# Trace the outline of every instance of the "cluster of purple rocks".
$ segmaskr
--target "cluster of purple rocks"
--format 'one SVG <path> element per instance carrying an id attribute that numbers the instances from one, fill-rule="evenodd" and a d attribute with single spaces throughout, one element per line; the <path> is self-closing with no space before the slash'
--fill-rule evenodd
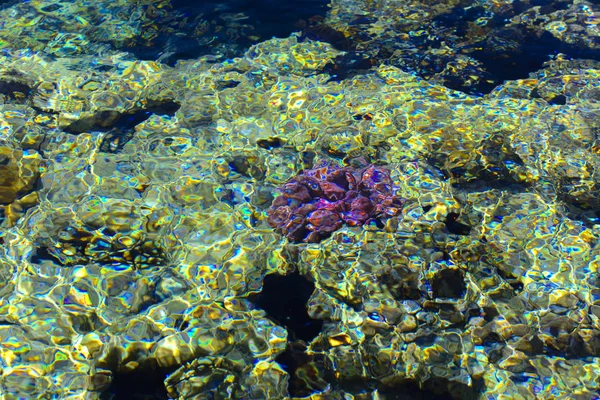
<path id="1" fill-rule="evenodd" d="M 330 236 L 332 232 L 341 228 L 344 223 L 350 226 L 357 226 L 395 216 L 401 212 L 403 201 L 395 195 L 389 169 L 370 165 L 360 168 L 347 167 L 325 164 L 312 169 L 306 170 L 283 185 L 280 196 L 275 199 L 267 212 L 269 225 L 293 242 L 305 242 L 314 243 Z"/>

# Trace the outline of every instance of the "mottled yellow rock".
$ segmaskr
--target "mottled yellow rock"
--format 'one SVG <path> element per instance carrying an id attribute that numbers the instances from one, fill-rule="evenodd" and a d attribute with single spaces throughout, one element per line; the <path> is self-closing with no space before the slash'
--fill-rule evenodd
<path id="1" fill-rule="evenodd" d="M 0 203 L 5 204 L 11 203 L 19 197 L 27 193 L 28 190 L 32 189 L 36 179 L 39 177 L 42 160 L 41 156 L 35 150 L 24 150 L 16 149 L 5 143 L 0 145 Z"/>

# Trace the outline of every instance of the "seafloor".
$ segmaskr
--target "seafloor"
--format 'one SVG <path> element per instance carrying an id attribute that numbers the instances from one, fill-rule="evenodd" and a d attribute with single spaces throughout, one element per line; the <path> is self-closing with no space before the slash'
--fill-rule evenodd
<path id="1" fill-rule="evenodd" d="M 269 39 L 266 22 L 252 19 L 256 10 L 283 16 L 267 1 L 204 2 L 200 9 L 165 0 L 34 0 L 3 2 L 0 17 L 0 399 L 599 399 L 600 367 L 600 1 L 583 0 L 332 0 L 329 5 L 306 1 L 315 11 L 279 25 L 290 28 L 286 36 Z M 357 224 L 343 212 L 347 196 L 332 203 L 307 187 L 315 181 L 340 192 L 339 181 L 315 178 L 316 168 L 363 173 L 355 198 L 376 193 L 364 171 L 378 171 L 390 180 L 369 210 Z M 275 220 L 273 200 L 286 195 L 286 215 Z"/>

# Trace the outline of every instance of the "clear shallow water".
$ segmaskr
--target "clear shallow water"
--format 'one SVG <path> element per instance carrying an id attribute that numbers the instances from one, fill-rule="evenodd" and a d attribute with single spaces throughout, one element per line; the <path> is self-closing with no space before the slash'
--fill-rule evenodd
<path id="1" fill-rule="evenodd" d="M 504 398 L 594 397 L 598 389 L 598 209 L 598 123 L 597 2 L 475 2 L 448 4 L 340 1 L 330 3 L 219 2 L 191 5 L 180 2 L 12 2 L 3 14 L 0 80 L 0 224 L 0 358 L 4 398 L 167 398 L 305 398 L 316 393 L 335 398 Z M 397 203 L 384 196 L 392 191 L 402 203 L 402 211 L 384 214 Z M 372 175 L 370 163 L 389 172 Z M 277 219 L 272 203 L 284 208 Z"/>

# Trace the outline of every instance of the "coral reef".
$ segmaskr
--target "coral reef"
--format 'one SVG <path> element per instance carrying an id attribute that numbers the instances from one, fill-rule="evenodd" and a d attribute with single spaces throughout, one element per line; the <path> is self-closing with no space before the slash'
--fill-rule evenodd
<path id="1" fill-rule="evenodd" d="M 404 71 L 402 62 L 445 60 L 446 48 L 400 48 L 390 63 L 376 63 L 370 72 L 335 80 L 328 65 L 344 55 L 329 44 L 295 36 L 258 43 L 241 57 L 222 62 L 208 56 L 170 66 L 160 61 L 141 61 L 126 53 L 88 54 L 99 44 L 137 43 L 143 22 L 112 37 L 109 27 L 125 27 L 119 18 L 146 19 L 130 11 L 159 0 L 135 2 L 100 27 L 91 6 L 76 9 L 92 47 L 57 33 L 79 1 L 35 1 L 5 6 L 0 61 L 0 398 L 64 399 L 136 398 L 148 386 L 176 399 L 381 399 L 409 393 L 417 398 L 494 399 L 595 399 L 600 391 L 600 151 L 600 62 L 556 56 L 526 78 L 506 81 L 482 97 L 449 89 L 452 65 L 433 78 Z M 371 54 L 380 39 L 399 47 L 438 39 L 419 27 L 451 5 L 453 16 L 480 10 L 457 1 L 441 2 L 332 1 L 332 27 L 345 33 L 363 31 L 369 36 L 352 37 L 356 51 L 367 46 Z M 528 8 L 540 18 L 521 20 L 573 39 L 597 32 L 598 3 L 578 0 L 572 6 Z M 311 283 L 306 295 L 297 300 L 288 289 L 265 299 L 270 282 L 284 276 Z M 376 21 L 368 22 L 369 9 L 356 20 L 354 9 L 368 3 L 380 7 Z M 479 3 L 485 10 L 533 3 L 504 0 Z M 478 70 L 458 69 L 457 76 L 480 82 Z M 414 32 L 406 41 L 389 29 L 394 26 Z M 407 7 L 414 11 L 396 22 L 390 19 Z M 132 394 L 119 392 L 119 380 L 132 387 Z M 491 22 L 480 32 L 494 39 Z M 281 314 L 265 304 L 281 303 Z M 304 320 L 317 329 L 306 334 Z M 475 35 L 480 24 L 467 26 Z M 418 10 L 432 10 L 428 19 Z"/>
<path id="2" fill-rule="evenodd" d="M 306 170 L 283 185 L 280 196 L 275 199 L 268 211 L 268 223 L 291 241 L 314 243 L 328 237 L 345 223 L 349 226 L 359 226 L 372 222 L 380 225 L 382 219 L 399 215 L 403 204 L 402 200 L 394 195 L 394 189 L 389 170 L 382 167 L 367 165 L 358 169 L 349 166 L 341 168 L 335 165 L 325 163 L 313 169 Z"/>

